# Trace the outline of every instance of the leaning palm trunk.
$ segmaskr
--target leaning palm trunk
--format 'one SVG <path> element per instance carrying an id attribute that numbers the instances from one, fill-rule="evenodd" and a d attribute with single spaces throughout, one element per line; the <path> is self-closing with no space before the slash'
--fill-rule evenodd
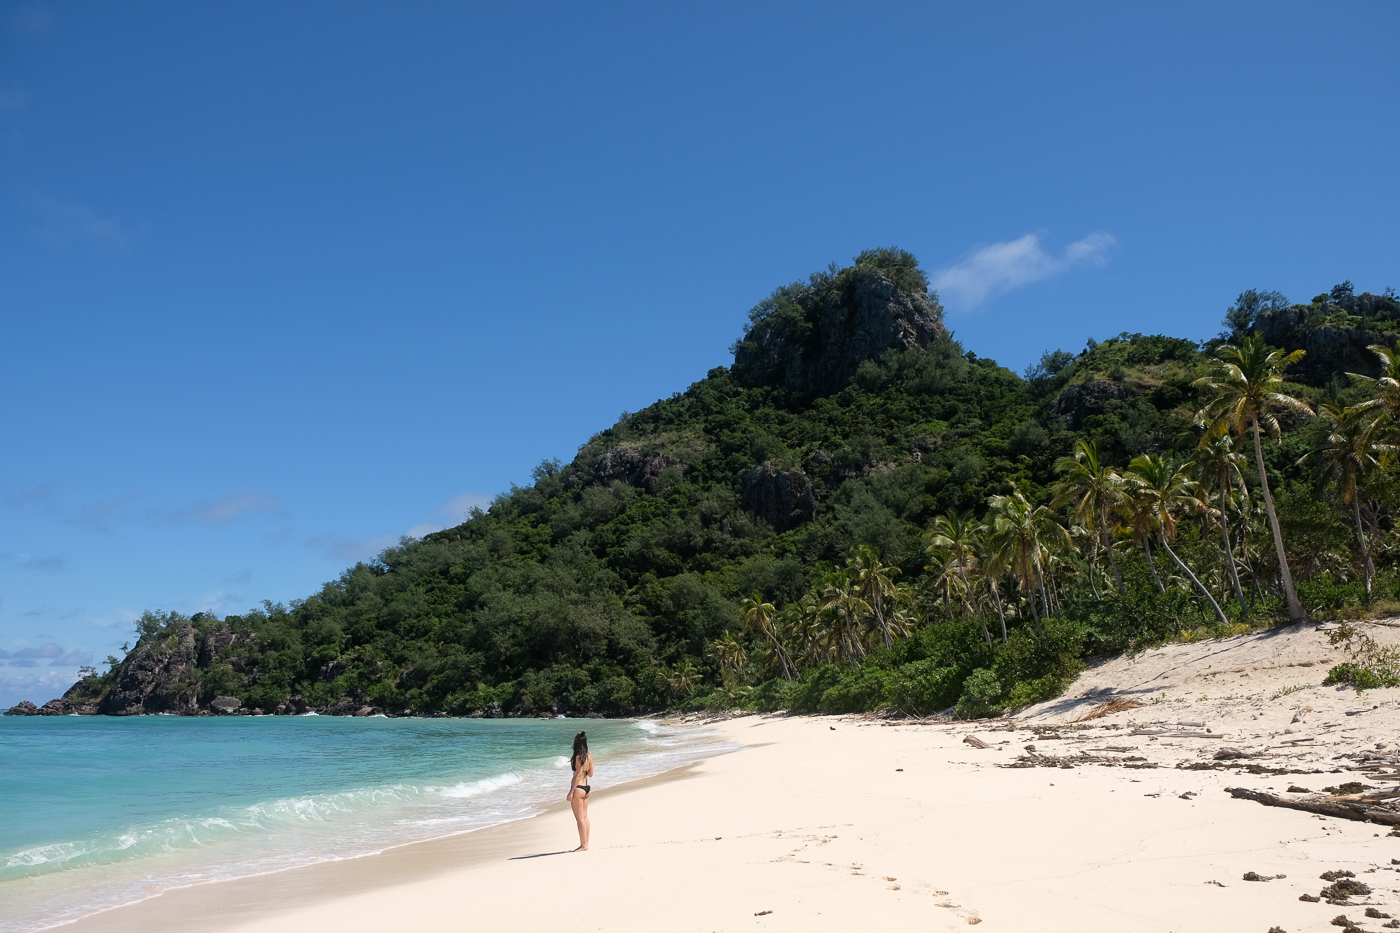
<path id="1" fill-rule="evenodd" d="M 1170 547 L 1164 535 L 1159 533 L 1159 542 L 1162 547 L 1176 564 L 1188 577 L 1209 602 L 1214 610 L 1222 626 L 1228 626 L 1228 621 L 1219 604 L 1192 571 L 1175 553 Z"/>
<path id="2" fill-rule="evenodd" d="M 1375 572 L 1371 560 L 1368 544 L 1363 529 L 1359 505 L 1360 496 L 1358 492 L 1354 492 L 1352 499 L 1355 529 L 1360 549 L 1367 602 L 1371 602 L 1372 592 L 1372 578 Z"/>
<path id="3" fill-rule="evenodd" d="M 1267 514 L 1279 563 L 1280 575 L 1290 619 L 1293 623 L 1306 621 L 1307 617 L 1296 593 L 1282 539 L 1281 533 L 1267 478 L 1262 451 L 1259 420 L 1255 417 L 1252 422 L 1255 457 Z"/>
<path id="4" fill-rule="evenodd" d="M 1007 643 L 1009 638 L 1005 614 L 997 585 L 995 579 L 989 578 L 990 588 L 993 596 L 999 619 L 1003 644 Z"/>
<path id="5" fill-rule="evenodd" d="M 1225 561 L 1229 569 L 1234 592 L 1241 608 L 1242 618 L 1247 618 L 1249 613 L 1235 564 L 1228 528 L 1229 522 L 1227 507 L 1226 484 L 1221 483 L 1221 526 L 1224 543 Z"/>
<path id="6" fill-rule="evenodd" d="M 1165 592 L 1165 588 L 1160 578 L 1152 556 L 1150 539 L 1144 538 L 1143 541 L 1144 552 L 1151 571 L 1152 577 L 1160 592 Z"/>
<path id="7" fill-rule="evenodd" d="M 972 606 L 972 589 L 966 573 L 965 564 L 959 560 L 958 569 L 965 588 L 964 593 L 969 610 L 976 614 L 983 635 L 990 649 L 993 643 L 983 613 Z"/>

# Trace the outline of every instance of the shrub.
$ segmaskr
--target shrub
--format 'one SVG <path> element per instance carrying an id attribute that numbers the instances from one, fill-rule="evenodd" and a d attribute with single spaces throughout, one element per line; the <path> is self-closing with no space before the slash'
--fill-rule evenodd
<path id="1" fill-rule="evenodd" d="M 957 703 L 954 715 L 960 719 L 975 719 L 998 715 L 1002 709 L 995 704 L 1000 697 L 1002 690 L 1001 685 L 992 671 L 987 669 L 978 669 L 967 678 L 963 685 L 962 694 Z"/>

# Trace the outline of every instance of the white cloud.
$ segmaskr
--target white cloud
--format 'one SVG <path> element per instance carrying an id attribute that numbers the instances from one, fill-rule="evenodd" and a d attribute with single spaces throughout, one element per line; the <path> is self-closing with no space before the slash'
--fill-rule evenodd
<path id="1" fill-rule="evenodd" d="M 250 491 L 214 500 L 204 500 L 174 513 L 164 513 L 151 510 L 154 516 L 173 522 L 189 522 L 207 525 L 221 524 L 245 514 L 276 513 L 281 509 L 277 499 L 257 491 Z"/>
<path id="2" fill-rule="evenodd" d="M 43 196 L 35 196 L 33 204 L 43 221 L 42 234 L 48 239 L 65 243 L 74 239 L 102 242 L 115 246 L 125 244 L 126 234 L 116 220 L 101 216 L 81 204 L 65 204 Z"/>
<path id="3" fill-rule="evenodd" d="M 1008 291 L 1052 276 L 1081 265 L 1104 265 L 1116 241 L 1109 233 L 1097 232 L 1067 246 L 1058 257 L 1042 249 L 1038 234 L 1028 234 L 1018 239 L 979 248 L 962 261 L 939 270 L 932 277 L 934 287 L 950 309 L 957 311 L 969 310 Z"/>
<path id="4" fill-rule="evenodd" d="M 316 536 L 305 540 L 307 546 L 320 551 L 326 559 L 346 561 L 368 561 L 378 556 L 381 551 L 398 542 L 400 536 L 390 533 L 356 540 L 347 540 L 338 535 L 330 534 Z"/>

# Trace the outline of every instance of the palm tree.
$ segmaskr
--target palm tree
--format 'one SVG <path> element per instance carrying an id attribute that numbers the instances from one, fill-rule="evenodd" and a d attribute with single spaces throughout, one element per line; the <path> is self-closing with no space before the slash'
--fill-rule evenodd
<path id="1" fill-rule="evenodd" d="M 839 569 L 827 573 L 821 580 L 822 603 L 821 608 L 831 625 L 830 650 L 835 661 L 859 664 L 867 654 L 863 629 L 865 620 L 872 612 L 869 603 L 861 597 L 857 582 L 844 570 Z"/>
<path id="2" fill-rule="evenodd" d="M 972 585 L 969 578 L 969 568 L 975 561 L 981 527 L 969 513 L 953 510 L 949 514 L 937 516 L 924 536 L 926 544 L 925 553 L 943 563 L 942 571 L 946 575 L 945 590 L 951 595 L 948 585 L 952 582 L 954 573 L 961 584 L 964 605 L 969 613 L 974 612 L 972 601 Z M 981 613 L 977 614 L 987 646 L 992 647 L 992 639 Z"/>
<path id="3" fill-rule="evenodd" d="M 1145 454 L 1134 458 L 1129 465 L 1127 479 L 1134 499 L 1145 505 L 1145 511 L 1152 516 L 1159 544 L 1210 603 L 1222 625 L 1228 625 L 1228 621 L 1217 601 L 1192 571 L 1170 547 L 1169 539 L 1174 536 L 1176 526 L 1175 511 L 1190 511 L 1200 506 L 1194 495 L 1195 481 L 1157 454 Z"/>
<path id="4" fill-rule="evenodd" d="M 1074 519 L 1095 531 L 1095 546 L 1092 560 L 1097 563 L 1099 546 L 1106 550 L 1120 593 L 1126 591 L 1116 563 L 1109 534 L 1109 513 L 1121 500 L 1123 493 L 1123 479 L 1113 467 L 1101 463 L 1095 441 L 1081 438 L 1076 443 L 1073 455 L 1060 457 L 1055 464 L 1055 470 L 1064 475 L 1056 486 L 1052 508 L 1059 508 L 1067 502 L 1072 502 Z M 1094 590 L 1096 599 L 1098 595 L 1095 583 Z"/>
<path id="5" fill-rule="evenodd" d="M 743 645 L 734 633 L 730 632 L 711 643 L 711 648 L 718 660 L 723 672 L 736 672 L 742 669 L 746 662 L 746 652 Z"/>
<path id="6" fill-rule="evenodd" d="M 872 618 L 886 648 L 892 647 L 894 635 L 902 633 L 897 604 L 898 589 L 893 578 L 901 574 L 901 569 L 883 563 L 878 549 L 869 545 L 861 545 L 856 547 L 847 564 L 847 572 L 852 579 L 860 596 L 870 608 Z"/>
<path id="7" fill-rule="evenodd" d="M 796 676 L 796 671 L 787 652 L 780 639 L 773 622 L 774 606 L 764 601 L 761 594 L 756 591 L 750 596 L 744 599 L 740 606 L 740 611 L 745 624 L 745 630 L 755 632 L 768 641 L 772 647 L 774 655 L 781 669 L 781 674 L 785 680 L 793 680 Z"/>
<path id="8" fill-rule="evenodd" d="M 1298 460 L 1299 466 L 1312 459 L 1319 484 L 1335 483 L 1341 493 L 1344 503 L 1350 505 L 1358 544 L 1368 603 L 1372 593 L 1372 581 L 1375 572 L 1362 522 L 1360 508 L 1360 487 L 1362 479 L 1380 464 L 1380 458 L 1394 451 L 1394 446 L 1381 442 L 1377 437 L 1376 422 L 1385 416 L 1375 414 L 1375 406 L 1346 408 L 1328 401 L 1319 407 L 1323 423 L 1318 446 Z"/>
<path id="9" fill-rule="evenodd" d="M 1244 597 L 1235 562 L 1229 531 L 1229 500 L 1237 484 L 1242 491 L 1244 484 L 1240 466 L 1244 458 L 1234 450 L 1234 440 L 1226 434 L 1198 448 L 1195 461 L 1202 474 L 1212 480 L 1219 494 L 1219 523 L 1224 544 L 1225 563 L 1228 567 L 1234 592 L 1241 608 L 1242 618 L 1247 618 L 1249 613 L 1248 606 Z"/>
<path id="10" fill-rule="evenodd" d="M 1044 570 L 1047 554 L 1054 546 L 1069 546 L 1069 534 L 1057 521 L 1048 506 L 1032 506 L 1020 488 L 1014 488 L 1010 495 L 997 495 L 989 498 L 989 511 L 993 515 L 992 534 L 997 543 L 998 552 L 1028 598 L 1036 624 L 1037 635 L 1042 631 L 1042 616 L 1036 602 L 1037 589 L 1046 615 L 1050 614 L 1051 608 L 1045 585 Z"/>
<path id="11" fill-rule="evenodd" d="M 1237 345 L 1220 345 L 1212 366 L 1193 385 L 1207 390 L 1211 397 L 1196 415 L 1197 423 L 1206 427 L 1201 446 L 1226 433 L 1243 434 L 1246 429 L 1252 429 L 1256 464 L 1273 539 L 1290 620 L 1296 623 L 1306 621 L 1306 614 L 1296 593 L 1268 483 L 1262 451 L 1261 426 L 1275 440 L 1281 434 L 1277 413 L 1283 411 L 1310 417 L 1314 413 L 1305 403 L 1281 391 L 1284 369 L 1302 359 L 1306 351 L 1299 350 L 1288 353 L 1269 347 L 1257 332 Z"/>
<path id="12" fill-rule="evenodd" d="M 1395 348 L 1391 349 L 1381 345 L 1372 345 L 1368 348 L 1377 356 L 1381 364 L 1381 375 L 1375 378 L 1353 373 L 1347 373 L 1356 385 L 1369 389 L 1372 393 L 1372 398 L 1359 404 L 1357 408 L 1365 410 L 1378 409 L 1382 415 L 1375 424 L 1388 436 L 1384 439 L 1391 443 L 1400 443 L 1400 341 L 1397 341 Z"/>
<path id="13" fill-rule="evenodd" d="M 695 683 L 699 676 L 699 671 L 688 657 L 683 659 L 674 666 L 672 674 L 666 679 L 673 693 L 679 696 L 682 693 L 693 695 Z"/>

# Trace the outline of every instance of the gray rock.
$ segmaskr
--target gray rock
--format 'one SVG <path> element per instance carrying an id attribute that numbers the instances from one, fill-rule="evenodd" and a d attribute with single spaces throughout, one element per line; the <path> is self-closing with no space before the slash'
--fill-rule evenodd
<path id="1" fill-rule="evenodd" d="M 276 715 L 300 715 L 305 713 L 308 709 L 307 701 L 299 694 L 293 694 L 281 702 L 272 712 Z"/>
<path id="2" fill-rule="evenodd" d="M 482 710 L 482 714 L 484 718 L 503 718 L 504 714 L 499 704 L 495 701 L 490 701 Z"/>
<path id="3" fill-rule="evenodd" d="M 210 702 L 209 707 L 214 711 L 220 713 L 232 713 L 241 708 L 242 704 L 237 698 L 228 696 L 219 696 Z"/>
<path id="4" fill-rule="evenodd" d="M 7 710 L 3 715 L 10 716 L 28 716 L 39 715 L 38 708 L 30 701 L 25 700 Z"/>
<path id="5" fill-rule="evenodd" d="M 367 705 L 363 706 L 354 713 L 354 716 L 361 717 L 367 717 L 372 715 L 376 712 L 373 707 Z"/>
<path id="6" fill-rule="evenodd" d="M 1078 430 L 1088 416 L 1102 413 L 1107 403 L 1112 400 L 1125 399 L 1129 394 L 1129 390 L 1121 384 L 1108 381 L 1095 381 L 1068 386 L 1062 390 L 1055 403 L 1054 410 L 1065 418 L 1070 430 Z"/>
<path id="7" fill-rule="evenodd" d="M 771 463 L 764 463 L 740 474 L 738 478 L 743 508 L 765 521 L 777 531 L 782 532 L 816 518 L 817 502 L 811 482 L 803 470 L 778 471 Z"/>
<path id="8" fill-rule="evenodd" d="M 850 384 L 861 362 L 880 358 L 887 350 L 927 346 L 931 341 L 948 336 L 942 321 L 942 309 L 925 295 L 907 293 L 871 265 L 856 266 L 849 288 L 840 301 L 830 301 L 819 307 L 802 307 L 806 318 L 802 328 L 795 329 L 777 315 L 757 323 L 735 347 L 733 373 L 740 383 L 751 386 L 782 386 L 808 398 L 831 394 Z"/>
<path id="9" fill-rule="evenodd" d="M 92 715 L 96 713 L 95 705 L 75 703 L 71 698 L 66 695 L 64 697 L 51 700 L 38 709 L 38 714 L 47 716 L 70 715 Z M 73 692 L 71 687 L 69 693 Z"/>
<path id="10" fill-rule="evenodd" d="M 660 477 L 663 471 L 674 467 L 684 472 L 687 466 L 675 457 L 665 453 L 648 453 L 641 444 L 620 444 L 605 451 L 592 468 L 593 475 L 599 482 L 608 483 L 619 479 L 642 488 L 652 494 L 660 490 Z"/>
<path id="11" fill-rule="evenodd" d="M 198 677 L 195 632 L 192 626 L 183 623 L 172 636 L 160 639 L 153 638 L 143 639 L 121 664 L 111 690 L 98 706 L 98 713 L 121 716 L 168 712 L 180 714 L 192 714 L 197 711 Z"/>
<path id="12" fill-rule="evenodd" d="M 1213 756 L 1213 760 L 1227 760 L 1242 759 L 1251 757 L 1249 754 L 1239 749 L 1231 747 L 1221 747 Z"/>
<path id="13" fill-rule="evenodd" d="M 204 631 L 199 641 L 198 663 L 200 667 L 207 667 L 215 661 L 219 659 L 226 649 L 237 641 L 238 636 L 226 627 L 211 628 Z"/>

